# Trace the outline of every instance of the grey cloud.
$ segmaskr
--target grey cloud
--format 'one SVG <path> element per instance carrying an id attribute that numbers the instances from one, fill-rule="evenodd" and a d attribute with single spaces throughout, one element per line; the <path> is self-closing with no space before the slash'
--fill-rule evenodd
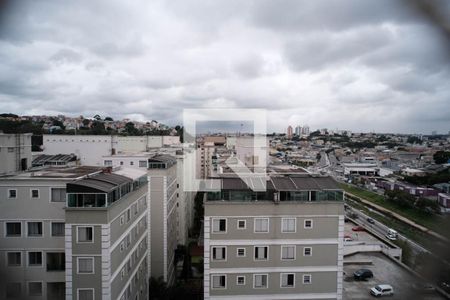
<path id="1" fill-rule="evenodd" d="M 83 60 L 83 56 L 79 53 L 71 49 L 64 48 L 66 49 L 61 49 L 54 54 L 50 57 L 50 60 L 57 63 L 78 63 L 82 61 Z"/>

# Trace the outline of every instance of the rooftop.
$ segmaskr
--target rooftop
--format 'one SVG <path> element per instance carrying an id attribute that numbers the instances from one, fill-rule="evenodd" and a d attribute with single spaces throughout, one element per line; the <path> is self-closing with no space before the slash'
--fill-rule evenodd
<path id="1" fill-rule="evenodd" d="M 62 179 L 75 179 L 101 172 L 104 168 L 103 167 L 85 166 L 78 166 L 74 167 L 51 167 L 17 174 L 10 176 L 6 176 L 2 178 L 15 179 Z"/>

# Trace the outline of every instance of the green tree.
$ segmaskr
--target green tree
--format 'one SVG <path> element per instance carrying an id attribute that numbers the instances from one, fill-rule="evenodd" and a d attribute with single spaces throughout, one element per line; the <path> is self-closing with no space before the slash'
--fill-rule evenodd
<path id="1" fill-rule="evenodd" d="M 100 115 L 96 114 L 93 118 L 98 121 L 100 121 L 102 119 Z"/>
<path id="2" fill-rule="evenodd" d="M 440 164 L 448 163 L 450 160 L 450 151 L 437 151 L 433 156 L 435 163 Z"/>
<path id="3" fill-rule="evenodd" d="M 112 121 L 114 120 L 110 117 L 106 117 L 105 116 L 104 121 Z"/>

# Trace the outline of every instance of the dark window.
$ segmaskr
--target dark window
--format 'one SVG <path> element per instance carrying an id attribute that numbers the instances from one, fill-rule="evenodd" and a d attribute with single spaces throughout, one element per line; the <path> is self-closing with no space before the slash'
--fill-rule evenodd
<path id="1" fill-rule="evenodd" d="M 32 236 L 30 237 L 37 236 L 42 236 L 42 222 L 28 222 L 28 236 Z"/>
<path id="2" fill-rule="evenodd" d="M 31 192 L 32 199 L 33 198 L 39 198 L 39 190 L 35 189 L 34 188 Z"/>
<path id="3" fill-rule="evenodd" d="M 41 266 L 42 264 L 42 252 L 30 252 L 28 253 L 29 257 L 29 266 Z"/>
<path id="4" fill-rule="evenodd" d="M 92 242 L 93 240 L 93 228 L 91 227 L 79 227 L 77 228 L 78 232 L 78 242 Z"/>
<path id="5" fill-rule="evenodd" d="M 8 198 L 17 198 L 17 190 L 12 189 L 14 190 L 9 190 L 8 193 Z"/>
<path id="6" fill-rule="evenodd" d="M 42 282 L 29 282 L 28 285 L 29 296 L 42 296 Z"/>
<path id="7" fill-rule="evenodd" d="M 65 223 L 59 222 L 52 222 L 52 236 L 64 236 L 65 234 L 65 229 L 64 227 Z"/>
<path id="8" fill-rule="evenodd" d="M 9 222 L 11 223 L 6 223 L 6 227 L 7 233 L 6 231 L 6 236 L 11 237 L 17 236 L 21 236 L 21 223 L 19 222 Z"/>
<path id="9" fill-rule="evenodd" d="M 47 283 L 47 300 L 57 300 L 64 299 L 65 297 L 65 282 L 50 282 L 52 283 Z"/>
<path id="10" fill-rule="evenodd" d="M 57 252 L 55 253 L 47 253 L 46 259 L 47 263 L 47 271 L 64 271 L 65 269 L 65 253 Z"/>

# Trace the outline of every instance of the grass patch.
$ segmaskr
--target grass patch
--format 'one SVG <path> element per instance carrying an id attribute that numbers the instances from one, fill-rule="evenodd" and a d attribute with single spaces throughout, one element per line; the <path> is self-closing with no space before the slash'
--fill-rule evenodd
<path id="1" fill-rule="evenodd" d="M 394 203 L 390 202 L 383 196 L 373 192 L 362 189 L 357 187 L 344 184 L 340 184 L 341 188 L 342 188 L 347 192 L 355 195 L 369 201 L 373 203 L 381 206 L 409 219 L 419 224 L 445 236 L 449 236 L 447 230 L 449 222 L 449 218 L 445 216 L 441 216 L 430 214 L 415 208 L 407 208 L 401 207 Z M 408 227 L 410 226 L 404 225 Z"/>

